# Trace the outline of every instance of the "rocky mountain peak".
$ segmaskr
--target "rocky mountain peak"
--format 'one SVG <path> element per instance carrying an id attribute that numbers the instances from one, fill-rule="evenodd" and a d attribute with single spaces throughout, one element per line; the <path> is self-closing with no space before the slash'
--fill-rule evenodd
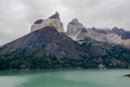
<path id="1" fill-rule="evenodd" d="M 92 27 L 92 30 L 98 33 L 107 34 L 105 30 L 99 29 L 94 28 L 96 27 Z"/>
<path id="2" fill-rule="evenodd" d="M 81 32 L 86 33 L 87 33 L 86 27 L 85 29 L 84 27 L 81 31 Z"/>
<path id="3" fill-rule="evenodd" d="M 61 21 L 60 20 L 59 14 L 57 11 L 56 13 L 47 19 L 46 20 L 40 19 L 35 22 L 31 27 L 31 32 L 38 30 L 45 27 L 49 27 L 48 26 L 56 28 L 59 32 L 64 32 L 63 25 Z"/>
<path id="4" fill-rule="evenodd" d="M 60 15 L 56 10 L 55 14 L 48 18 L 56 18 L 60 20 Z"/>
<path id="5" fill-rule="evenodd" d="M 79 22 L 77 18 L 75 18 L 69 23 L 72 24 L 79 24 Z"/>
<path id="6" fill-rule="evenodd" d="M 119 28 L 115 26 L 116 27 L 114 27 L 111 29 L 105 29 L 106 33 L 109 34 L 116 34 L 120 36 L 124 33 L 128 31 L 123 30 L 125 29 Z"/>
<path id="7" fill-rule="evenodd" d="M 75 40 L 75 39 L 82 29 L 83 28 L 84 28 L 82 24 L 79 22 L 77 18 L 74 19 L 68 24 L 67 29 L 67 35 L 73 39 Z"/>
<path id="8" fill-rule="evenodd" d="M 37 20 L 33 23 L 36 24 L 40 24 L 43 23 L 41 22 L 45 20 L 41 19 L 38 19 L 40 20 Z"/>
<path id="9" fill-rule="evenodd" d="M 125 33 L 125 30 L 124 30 L 121 28 L 122 29 L 115 27 L 112 29 L 112 32 L 120 36 L 124 33 Z"/>
<path id="10" fill-rule="evenodd" d="M 119 28 L 115 26 L 114 28 L 113 26 L 113 30 L 119 30 Z"/>

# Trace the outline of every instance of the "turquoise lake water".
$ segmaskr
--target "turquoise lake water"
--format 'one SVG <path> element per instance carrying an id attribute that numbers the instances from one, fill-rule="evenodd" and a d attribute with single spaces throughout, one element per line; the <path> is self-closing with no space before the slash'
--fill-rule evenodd
<path id="1" fill-rule="evenodd" d="M 122 75 L 129 74 L 130 74 L 130 70 L 128 69 L 111 69 L 101 70 L 99 71 L 95 69 L 90 69 L 86 70 L 6 70 L 0 71 L 0 87 L 130 87 L 130 78 L 124 76 Z"/>

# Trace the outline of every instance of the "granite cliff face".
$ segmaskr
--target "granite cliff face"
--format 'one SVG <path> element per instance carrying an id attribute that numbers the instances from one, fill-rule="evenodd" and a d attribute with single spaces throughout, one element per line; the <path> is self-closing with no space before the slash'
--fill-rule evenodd
<path id="1" fill-rule="evenodd" d="M 45 27 L 52 26 L 56 28 L 59 32 L 64 32 L 63 25 L 61 21 L 60 20 L 59 14 L 57 11 L 56 13 L 47 19 L 45 20 L 38 20 L 33 24 L 31 28 L 31 32 L 32 32 Z"/>
<path id="2" fill-rule="evenodd" d="M 67 27 L 67 31 L 66 34 L 74 40 L 76 40 L 77 35 L 78 35 L 83 28 L 84 28 L 82 24 L 80 23 L 79 22 L 77 18 L 74 19 L 69 23 Z"/>

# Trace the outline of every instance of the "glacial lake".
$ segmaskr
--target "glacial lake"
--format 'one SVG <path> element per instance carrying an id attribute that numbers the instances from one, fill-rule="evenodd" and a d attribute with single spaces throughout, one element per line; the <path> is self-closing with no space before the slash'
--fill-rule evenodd
<path id="1" fill-rule="evenodd" d="M 128 77 L 123 76 L 123 75 L 128 74 L 130 74 L 130 70 L 128 69 L 109 69 L 103 70 L 89 69 L 87 70 L 1 70 L 0 73 L 0 87 L 130 87 L 130 78 Z"/>

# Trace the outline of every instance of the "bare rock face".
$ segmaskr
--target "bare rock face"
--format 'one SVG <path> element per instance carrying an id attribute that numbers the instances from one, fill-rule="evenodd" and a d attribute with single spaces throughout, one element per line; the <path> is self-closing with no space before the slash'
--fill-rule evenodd
<path id="1" fill-rule="evenodd" d="M 87 37 L 86 33 L 88 32 L 84 27 L 78 35 L 77 34 L 76 41 L 80 41 L 86 39 L 84 38 L 88 38 Z"/>
<path id="2" fill-rule="evenodd" d="M 56 10 L 56 13 L 50 17 L 48 18 L 56 18 L 60 20 L 59 14 Z"/>
<path id="3" fill-rule="evenodd" d="M 67 29 L 67 33 L 66 34 L 74 40 L 75 40 L 77 36 L 80 32 L 82 29 L 83 28 L 84 28 L 82 24 L 79 22 L 77 18 L 74 19 L 68 24 Z"/>
<path id="4" fill-rule="evenodd" d="M 73 40 L 77 41 L 85 39 L 87 37 L 91 38 L 91 39 L 103 42 L 106 42 L 106 32 L 102 30 L 98 30 L 95 28 L 88 29 L 83 26 L 78 20 L 79 19 L 74 19 L 68 24 L 67 31 L 67 35 L 73 39 Z"/>
<path id="5" fill-rule="evenodd" d="M 127 31 L 121 28 L 115 27 L 111 30 L 105 30 L 107 34 L 115 34 L 122 37 L 120 38 L 124 40 L 130 39 L 130 31 Z"/>
<path id="6" fill-rule="evenodd" d="M 35 31 L 48 26 L 52 26 L 56 28 L 59 32 L 64 32 L 63 25 L 61 21 L 60 20 L 59 14 L 57 11 L 56 13 L 47 19 L 45 20 L 37 20 L 31 27 L 31 32 Z"/>
<path id="7" fill-rule="evenodd" d="M 120 30 L 118 27 L 114 27 L 112 30 L 112 33 L 114 33 L 120 36 L 124 33 L 127 32 L 121 28 Z"/>
<path id="8" fill-rule="evenodd" d="M 99 30 L 95 29 L 97 30 L 90 29 L 86 30 L 88 31 L 86 34 L 86 36 L 90 37 L 92 39 L 100 42 L 104 42 L 115 45 L 120 45 L 125 47 L 130 48 L 130 39 L 122 39 L 122 36 L 120 36 L 114 33 L 109 33 L 107 34 L 103 32 L 105 31 L 101 30 Z M 100 32 L 99 33 L 99 31 L 100 31 Z"/>
<path id="9" fill-rule="evenodd" d="M 121 28 L 114 27 L 112 30 L 105 30 L 107 34 L 107 38 L 108 42 L 107 40 L 108 43 L 117 45 L 118 44 L 128 48 L 130 48 L 130 31 L 127 31 Z"/>
<path id="10" fill-rule="evenodd" d="M 109 44 L 122 45 L 122 46 L 130 48 L 130 39 L 125 39 L 127 40 L 122 39 L 122 37 L 115 34 L 107 34 L 107 41 Z"/>

